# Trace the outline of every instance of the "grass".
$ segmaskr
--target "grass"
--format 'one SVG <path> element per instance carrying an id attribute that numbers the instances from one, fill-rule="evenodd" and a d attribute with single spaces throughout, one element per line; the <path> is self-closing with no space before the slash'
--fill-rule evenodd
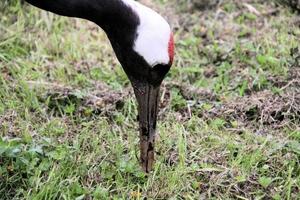
<path id="1" fill-rule="evenodd" d="M 223 1 L 218 10 L 191 11 L 187 2 L 166 1 L 155 1 L 157 6 L 172 22 L 175 32 L 177 50 L 176 62 L 163 85 L 156 147 L 157 159 L 154 171 L 147 176 L 141 170 L 138 163 L 138 140 L 135 99 L 125 74 L 117 61 L 106 37 L 100 29 L 93 24 L 83 20 L 65 18 L 50 14 L 16 1 L 1 1 L 0 9 L 0 199 L 145 199 L 222 199 L 299 199 L 300 181 L 300 108 L 299 86 L 300 74 L 299 67 L 300 57 L 299 44 L 300 32 L 298 16 L 286 8 L 276 6 L 271 2 L 253 1 L 247 4 L 242 1 Z"/>

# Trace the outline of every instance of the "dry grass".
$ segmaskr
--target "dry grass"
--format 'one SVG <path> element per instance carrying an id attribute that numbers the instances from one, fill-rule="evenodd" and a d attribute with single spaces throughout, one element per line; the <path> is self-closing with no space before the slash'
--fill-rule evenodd
<path id="1" fill-rule="evenodd" d="M 191 6 L 191 1 L 172 0 L 168 1 L 147 1 L 147 5 L 154 6 L 168 18 L 174 28 L 176 43 L 176 61 L 162 88 L 157 141 L 157 158 L 155 170 L 147 176 L 141 170 L 138 164 L 138 144 L 135 101 L 128 81 L 113 53 L 103 32 L 93 24 L 82 20 L 64 18 L 45 13 L 15 1 L 0 2 L 0 195 L 1 199 L 196 199 L 299 199 L 300 181 L 300 119 L 299 72 L 300 54 L 299 49 L 300 27 L 299 15 L 270 1 L 248 0 L 239 1 L 225 0 L 200 11 Z"/>

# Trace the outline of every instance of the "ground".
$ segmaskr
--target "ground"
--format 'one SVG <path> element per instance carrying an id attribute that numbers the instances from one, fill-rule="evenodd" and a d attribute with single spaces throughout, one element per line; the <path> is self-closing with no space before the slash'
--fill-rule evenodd
<path id="1" fill-rule="evenodd" d="M 144 1 L 168 18 L 174 29 L 176 44 L 176 60 L 162 87 L 156 147 L 156 163 L 154 171 L 147 175 L 142 172 L 138 162 L 138 130 L 136 104 L 128 79 L 117 61 L 105 35 L 97 26 L 84 20 L 64 18 L 44 12 L 15 0 L 1 0 L 0 8 L 0 199 L 145 199 L 231 199 L 299 199 L 300 184 L 300 18 L 298 14 L 271 1 L 247 0 L 224 0 L 208 6 L 194 6 L 183 0 L 170 0 Z"/>

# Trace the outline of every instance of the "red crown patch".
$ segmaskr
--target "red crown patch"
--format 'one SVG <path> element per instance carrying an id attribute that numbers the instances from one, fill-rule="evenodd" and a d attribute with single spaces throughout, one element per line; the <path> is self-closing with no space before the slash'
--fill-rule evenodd
<path id="1" fill-rule="evenodd" d="M 172 64 L 174 59 L 175 48 L 174 39 L 173 33 L 171 33 L 168 47 L 168 55 L 169 53 L 170 64 Z"/>

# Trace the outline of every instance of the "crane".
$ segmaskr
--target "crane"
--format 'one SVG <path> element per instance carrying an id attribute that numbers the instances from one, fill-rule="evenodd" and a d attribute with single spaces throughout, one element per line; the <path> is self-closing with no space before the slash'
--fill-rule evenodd
<path id="1" fill-rule="evenodd" d="M 172 65 L 174 56 L 174 41 L 172 32 L 170 26 L 163 17 L 153 10 L 134 0 L 25 0 L 30 4 L 39 8 L 59 15 L 85 19 L 93 22 L 100 26 L 106 34 L 116 55 L 116 56 L 129 79 L 133 88 L 138 105 L 139 136 L 140 138 L 140 161 L 142 168 L 146 173 L 150 172 L 153 167 L 154 161 L 154 156 L 155 136 L 157 120 L 159 96 L 160 87 L 162 82 Z"/>

